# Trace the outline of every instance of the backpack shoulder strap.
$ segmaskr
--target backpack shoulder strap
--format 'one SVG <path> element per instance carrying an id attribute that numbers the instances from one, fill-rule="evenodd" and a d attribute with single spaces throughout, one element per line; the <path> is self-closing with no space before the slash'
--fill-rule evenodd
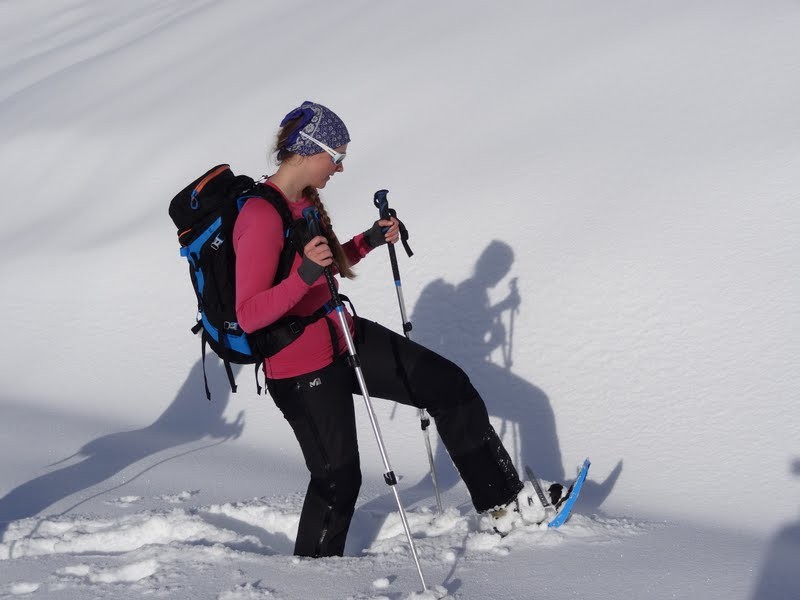
<path id="1" fill-rule="evenodd" d="M 287 277 L 290 273 L 295 254 L 302 252 L 302 246 L 297 244 L 294 232 L 297 226 L 297 222 L 293 220 L 290 210 L 282 194 L 271 186 L 260 183 L 256 183 L 245 193 L 240 196 L 237 203 L 238 211 L 242 208 L 247 199 L 254 197 L 262 198 L 270 203 L 280 215 L 283 225 L 284 241 L 274 282 L 274 286 Z"/>
<path id="2" fill-rule="evenodd" d="M 293 221 L 290 210 L 281 194 L 270 185 L 258 184 L 255 189 L 256 194 L 270 202 L 280 215 L 284 226 L 284 230 L 288 229 L 291 225 Z"/>
<path id="3" fill-rule="evenodd" d="M 270 186 L 259 183 L 255 183 L 249 188 L 241 191 L 237 196 L 237 210 L 240 212 L 247 200 L 254 197 L 261 198 L 268 201 L 276 210 L 280 216 L 285 230 L 292 224 L 292 218 L 291 213 L 282 195 L 276 190 Z"/>

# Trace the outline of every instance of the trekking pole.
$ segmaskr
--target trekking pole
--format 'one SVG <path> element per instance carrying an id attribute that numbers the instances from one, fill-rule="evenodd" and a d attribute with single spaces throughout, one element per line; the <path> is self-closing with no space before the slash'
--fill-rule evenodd
<path id="1" fill-rule="evenodd" d="M 349 362 L 354 370 L 363 396 L 370 422 L 374 432 L 385 470 L 384 477 L 385 482 L 392 489 L 398 508 L 402 524 L 410 546 L 412 556 L 416 566 L 424 591 L 428 591 L 418 557 L 404 509 L 401 502 L 396 486 L 397 480 L 389 462 L 367 388 L 357 351 L 345 317 L 345 309 L 336 287 L 330 267 L 325 267 L 324 272 L 330 291 L 334 309 L 337 313 L 342 331 L 345 338 L 349 354 Z M 303 210 L 303 215 L 309 227 L 309 233 L 313 236 L 321 235 L 318 210 L 312 206 Z"/>
<path id="2" fill-rule="evenodd" d="M 426 447 L 429 463 L 430 473 L 434 489 L 438 512 L 442 514 L 443 510 L 435 467 L 431 444 L 429 428 L 430 424 L 430 418 L 425 409 L 420 407 L 418 413 Z M 403 325 L 403 331 L 408 340 L 413 326 L 408 320 L 402 290 L 402 286 L 395 248 L 393 244 L 387 244 Z M 387 196 L 389 190 L 378 190 L 374 196 L 374 204 L 378 208 L 381 219 L 386 220 L 397 214 L 389 208 Z M 406 241 L 408 233 L 401 227 L 402 241 L 409 257 L 413 255 Z"/>

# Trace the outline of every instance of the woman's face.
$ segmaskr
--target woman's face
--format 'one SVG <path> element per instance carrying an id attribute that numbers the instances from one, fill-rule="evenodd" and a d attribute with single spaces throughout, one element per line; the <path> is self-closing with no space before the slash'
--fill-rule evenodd
<path id="1" fill-rule="evenodd" d="M 309 184 L 318 189 L 324 188 L 329 180 L 335 173 L 343 171 L 343 162 L 337 165 L 333 163 L 331 155 L 324 151 L 319 153 L 306 157 L 307 164 L 309 169 L 310 180 Z M 346 153 L 347 144 L 335 148 L 335 152 Z"/>

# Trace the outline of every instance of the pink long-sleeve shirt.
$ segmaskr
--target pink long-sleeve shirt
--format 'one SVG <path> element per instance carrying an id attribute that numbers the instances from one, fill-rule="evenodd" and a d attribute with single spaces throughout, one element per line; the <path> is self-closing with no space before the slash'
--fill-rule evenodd
<path id="1" fill-rule="evenodd" d="M 297 273 L 303 258 L 299 253 L 295 255 L 291 270 L 287 278 L 273 286 L 284 241 L 284 227 L 279 213 L 267 200 L 252 198 L 245 203 L 234 225 L 233 245 L 236 256 L 236 310 L 239 323 L 243 330 L 249 333 L 271 324 L 286 315 L 309 316 L 330 300 L 330 292 L 324 274 L 309 286 Z M 266 376 L 273 379 L 293 377 L 323 368 L 333 361 L 330 330 L 323 318 L 307 327 L 301 336 L 287 347 L 265 360 Z M 343 249 L 351 264 L 359 262 L 371 249 L 362 232 L 343 245 Z M 347 350 L 337 313 L 331 312 L 324 318 L 331 319 L 338 337 L 337 344 L 338 355 Z M 287 202 L 294 219 L 302 218 L 302 210 L 313 204 L 304 198 L 298 202 Z M 352 334 L 352 317 L 346 312 L 346 319 Z M 280 192 L 286 202 L 285 197 L 277 185 L 266 183 Z"/>

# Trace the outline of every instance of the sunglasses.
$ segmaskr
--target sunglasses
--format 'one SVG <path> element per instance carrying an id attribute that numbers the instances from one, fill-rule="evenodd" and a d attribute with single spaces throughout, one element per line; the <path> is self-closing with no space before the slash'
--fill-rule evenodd
<path id="1" fill-rule="evenodd" d="M 334 150 L 325 144 L 316 139 L 310 135 L 302 131 L 299 131 L 299 135 L 312 142 L 330 155 L 333 163 L 336 165 L 340 165 L 346 156 L 346 153 L 340 153 Z"/>

